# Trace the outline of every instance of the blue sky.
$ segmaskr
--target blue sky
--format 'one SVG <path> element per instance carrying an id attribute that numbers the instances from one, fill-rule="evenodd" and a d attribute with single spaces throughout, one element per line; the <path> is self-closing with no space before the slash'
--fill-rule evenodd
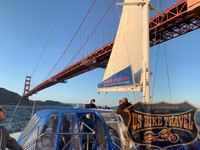
<path id="1" fill-rule="evenodd" d="M 26 75 L 32 75 L 31 89 L 43 81 L 61 56 L 78 28 L 82 20 L 93 1 L 93 0 L 78 1 L 70 0 L 71 1 L 63 0 L 45 0 L 41 1 L 37 0 L 19 0 L 15 1 L 7 0 L 1 0 L 0 11 L 0 66 L 1 70 L 0 77 L 0 86 L 21 95 L 23 91 L 25 79 Z M 155 56 L 159 51 L 158 64 L 158 70 L 156 75 L 154 71 L 151 82 L 153 83 L 155 77 L 153 100 L 154 102 L 162 100 L 177 102 L 187 100 L 197 106 L 200 107 L 200 91 L 199 93 L 200 78 L 199 41 L 200 31 L 199 29 L 151 48 L 151 66 L 152 72 L 155 67 Z M 88 103 L 92 98 L 96 98 L 96 105 L 102 105 L 115 106 L 122 97 L 128 97 L 131 102 L 141 96 L 137 94 L 134 97 L 132 93 L 102 93 L 98 94 L 97 89 L 97 84 L 100 83 L 103 77 L 104 69 L 97 69 L 76 77 L 72 79 L 68 80 L 66 84 L 58 84 L 39 92 L 29 98 L 33 100 L 56 100 L 67 103 Z M 93 14 L 98 12 L 98 14 L 93 16 L 85 25 L 78 36 L 67 51 L 69 51 L 62 59 L 50 75 L 54 75 L 63 69 L 69 61 L 71 56 L 75 53 L 75 48 L 79 47 L 84 40 L 84 35 L 91 32 L 87 29 L 97 22 L 104 11 L 109 6 L 112 1 L 104 0 L 95 2 L 98 9 Z M 85 48 L 93 47 L 92 50 L 84 51 L 77 60 L 83 56 L 89 54 L 96 49 L 113 40 L 116 32 L 117 24 L 111 21 L 119 19 L 116 15 L 109 23 L 109 28 L 103 28 L 91 41 Z M 166 69 L 165 49 L 167 57 L 171 96 L 170 99 L 168 80 Z M 172 1 L 162 1 L 162 10 L 166 7 L 170 6 L 176 2 Z M 115 14 L 117 11 L 115 5 L 112 10 Z M 35 71 L 34 70 L 41 55 L 41 58 Z M 156 1 L 151 1 L 156 4 Z"/>

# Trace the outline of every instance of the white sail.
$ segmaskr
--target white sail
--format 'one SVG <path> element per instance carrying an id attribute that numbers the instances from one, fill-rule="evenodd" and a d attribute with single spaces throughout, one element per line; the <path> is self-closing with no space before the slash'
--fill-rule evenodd
<path id="1" fill-rule="evenodd" d="M 133 4 L 135 0 L 125 0 L 124 3 L 120 21 L 118 28 L 117 34 L 115 39 L 111 55 L 104 75 L 103 82 L 98 85 L 98 91 L 141 91 L 141 77 L 142 71 L 143 39 L 143 8 L 141 4 L 140 6 Z"/>

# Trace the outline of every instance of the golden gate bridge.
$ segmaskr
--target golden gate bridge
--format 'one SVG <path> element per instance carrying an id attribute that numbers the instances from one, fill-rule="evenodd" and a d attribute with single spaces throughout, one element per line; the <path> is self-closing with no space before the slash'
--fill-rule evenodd
<path id="1" fill-rule="evenodd" d="M 200 28 L 200 0 L 182 0 L 161 13 L 163 15 L 158 15 L 154 17 L 149 20 L 149 30 L 150 36 L 149 42 L 150 46 L 153 46 L 159 44 L 177 37 L 183 35 Z M 114 41 L 111 41 L 105 45 L 100 48 L 96 50 L 92 53 L 73 64 L 51 77 L 30 90 L 30 86 L 31 76 L 26 76 L 24 87 L 23 97 L 27 97 L 32 95 L 44 89 L 59 83 L 62 83 L 69 79 L 82 74 L 100 67 L 106 68 L 107 63 L 113 47 Z"/>

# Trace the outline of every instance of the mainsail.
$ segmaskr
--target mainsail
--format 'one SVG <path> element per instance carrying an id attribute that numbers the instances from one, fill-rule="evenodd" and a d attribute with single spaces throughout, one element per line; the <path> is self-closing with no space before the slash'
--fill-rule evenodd
<path id="1" fill-rule="evenodd" d="M 102 83 L 98 84 L 98 91 L 105 91 L 103 92 L 112 91 L 142 91 L 141 82 L 142 69 L 143 41 L 143 13 L 142 6 L 138 7 L 138 5 L 133 4 L 134 0 L 125 0 L 118 29 L 114 43 L 111 55 L 106 69 Z"/>

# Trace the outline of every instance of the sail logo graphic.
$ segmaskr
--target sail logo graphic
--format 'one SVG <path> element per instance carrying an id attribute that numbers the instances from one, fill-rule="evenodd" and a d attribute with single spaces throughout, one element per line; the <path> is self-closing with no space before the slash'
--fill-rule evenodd
<path id="1" fill-rule="evenodd" d="M 124 69 L 119 72 L 118 72 L 112 76 L 102 82 L 103 83 L 98 84 L 98 88 L 109 87 L 120 86 L 124 86 L 133 85 L 133 79 L 131 71 L 131 67 L 130 66 Z"/>
<path id="2" fill-rule="evenodd" d="M 186 145 L 193 143 L 198 137 L 199 135 L 196 122 L 196 116 L 197 108 L 193 106 L 186 101 L 179 103 L 168 103 L 163 101 L 158 103 L 143 103 L 139 101 L 136 104 L 132 105 L 126 110 L 129 114 L 128 136 L 129 140 L 136 144 L 144 146 L 148 146 L 161 149 Z"/>

